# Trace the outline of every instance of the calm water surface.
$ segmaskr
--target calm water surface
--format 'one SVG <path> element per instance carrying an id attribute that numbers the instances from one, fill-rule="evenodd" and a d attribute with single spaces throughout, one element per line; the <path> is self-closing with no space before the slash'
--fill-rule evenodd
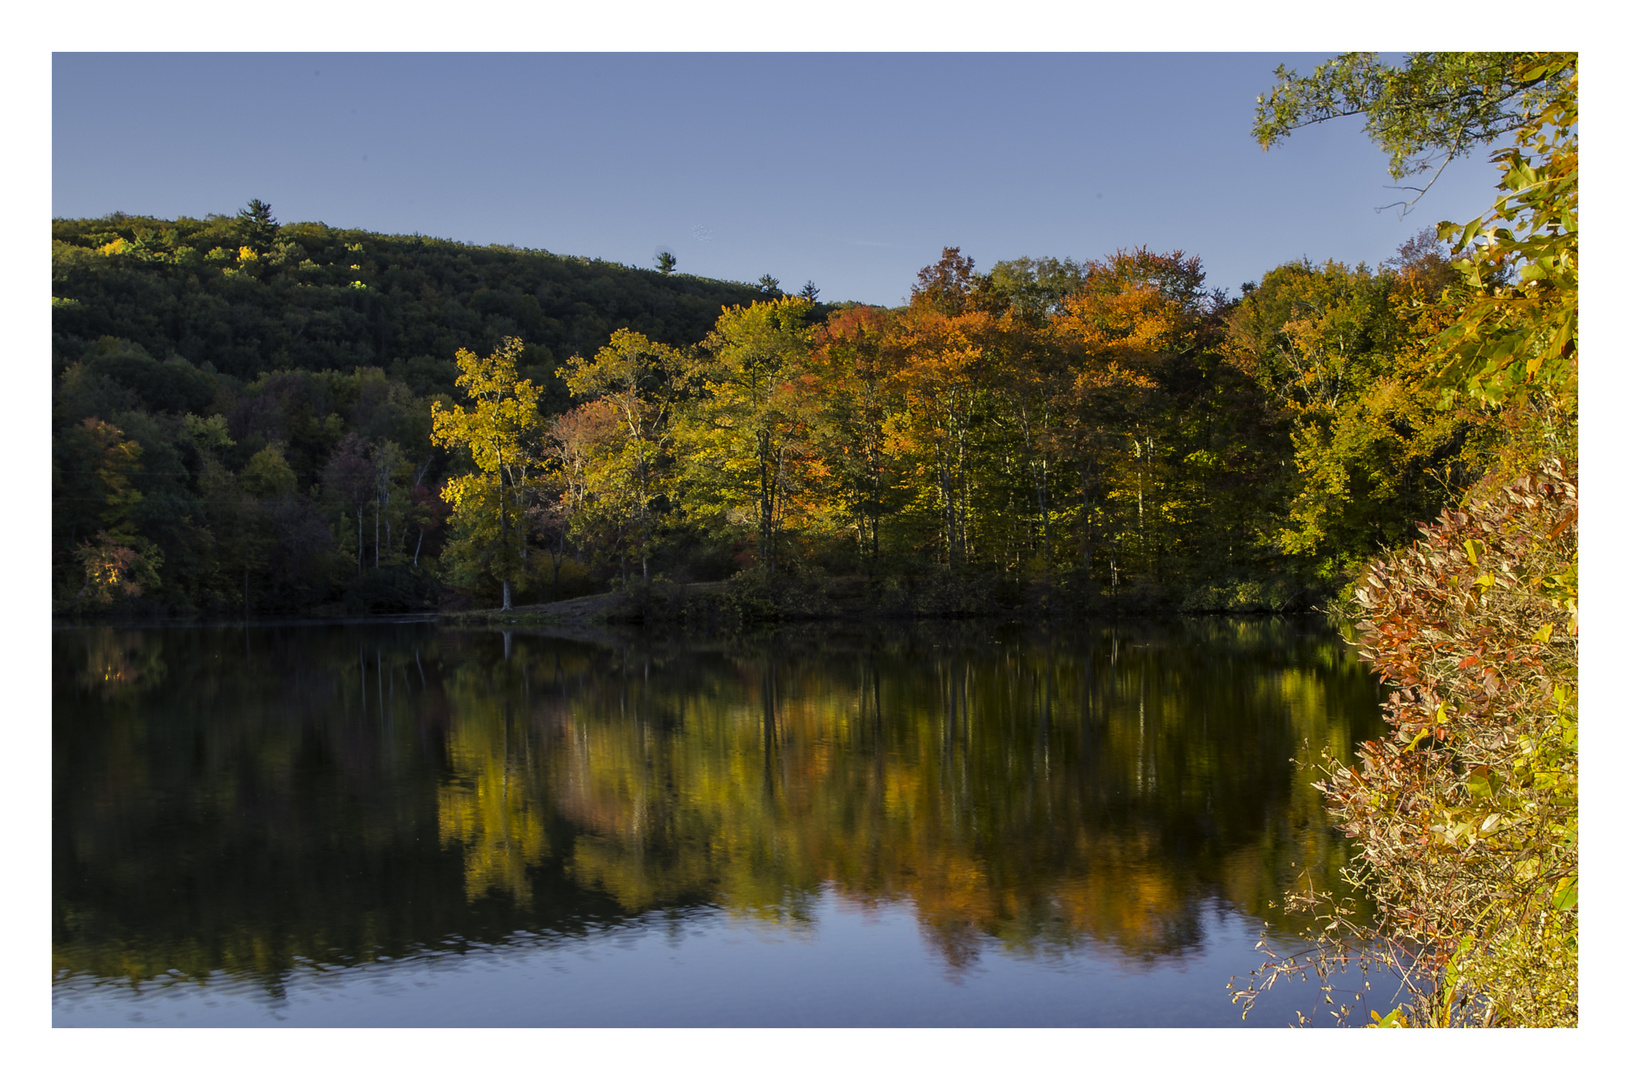
<path id="1" fill-rule="evenodd" d="M 1298 929 L 1271 904 L 1303 876 L 1330 888 L 1347 853 L 1297 764 L 1379 733 L 1376 683 L 1325 625 L 1283 620 L 1200 620 L 1045 631 L 963 624 L 839 630 L 824 626 L 729 642 L 439 630 L 430 624 L 219 629 L 57 630 L 54 642 L 53 1016 L 56 1026 L 1242 1026 L 1224 984 L 1255 966 L 1263 924 L 1282 942 Z M 1274 1026 L 1326 1008 L 1309 986 L 1269 994 L 1245 1023 Z M 1392 991 L 1374 978 L 1364 1009 L 1385 1007 Z"/>

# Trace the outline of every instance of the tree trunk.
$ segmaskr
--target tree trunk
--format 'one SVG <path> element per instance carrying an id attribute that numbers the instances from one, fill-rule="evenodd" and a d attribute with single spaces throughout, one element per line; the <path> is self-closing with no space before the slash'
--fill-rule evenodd
<path id="1" fill-rule="evenodd" d="M 1041 520 L 1042 553 L 1050 571 L 1051 564 L 1050 523 L 1049 519 L 1046 465 L 1044 460 L 1035 471 L 1038 507 Z"/>
<path id="2" fill-rule="evenodd" d="M 1091 514 L 1096 484 L 1096 479 L 1088 462 L 1082 461 L 1080 465 L 1082 526 L 1080 546 L 1081 565 L 1084 572 L 1090 574 L 1094 547 Z"/>
<path id="3" fill-rule="evenodd" d="M 759 558 L 766 563 L 770 573 L 774 574 L 773 525 L 773 496 L 770 477 L 769 444 L 767 435 L 761 432 L 758 436 L 758 454 L 760 493 Z"/>

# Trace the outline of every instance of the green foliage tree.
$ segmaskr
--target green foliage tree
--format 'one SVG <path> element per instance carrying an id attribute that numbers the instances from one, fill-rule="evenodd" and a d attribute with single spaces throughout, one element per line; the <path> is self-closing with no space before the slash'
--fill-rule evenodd
<path id="1" fill-rule="evenodd" d="M 837 313 L 815 331 L 809 371 L 810 393 L 818 403 L 812 436 L 822 467 L 827 499 L 838 508 L 836 529 L 853 529 L 857 546 L 875 566 L 881 554 L 882 521 L 900 508 L 899 463 L 891 443 L 891 424 L 901 408 L 891 382 L 891 369 L 883 346 L 889 331 L 888 315 L 880 309 L 861 306 Z"/>
<path id="2" fill-rule="evenodd" d="M 1383 63 L 1374 52 L 1344 53 L 1316 67 L 1312 75 L 1304 77 L 1281 65 L 1276 71 L 1277 85 L 1259 98 L 1253 133 L 1265 150 L 1271 148 L 1297 129 L 1339 117 L 1364 115 L 1366 135 L 1388 153 L 1390 173 L 1397 179 L 1422 174 L 1470 152 L 1475 147 L 1530 128 L 1534 118 L 1577 93 L 1569 87 L 1576 61 L 1567 54 L 1422 52 L 1408 54 L 1402 68 Z"/>
<path id="3" fill-rule="evenodd" d="M 1477 408 L 1443 407 L 1433 382 L 1434 360 L 1421 343 L 1436 336 L 1445 322 L 1440 296 L 1455 276 L 1439 244 L 1416 237 L 1395 263 L 1375 272 L 1330 261 L 1318 268 L 1304 260 L 1273 269 L 1230 313 L 1228 331 L 1231 358 L 1257 380 L 1290 444 L 1294 469 L 1285 475 L 1284 524 L 1267 534 L 1275 547 L 1306 565 L 1308 573 L 1336 588 L 1348 583 L 1375 553 L 1405 541 L 1414 522 L 1429 519 L 1475 476 L 1466 459 L 1487 419 Z"/>
<path id="4" fill-rule="evenodd" d="M 797 466 L 803 453 L 812 406 L 797 382 L 810 353 L 809 303 L 800 297 L 786 297 L 725 310 L 701 347 L 705 357 L 697 369 L 703 392 L 685 417 L 684 440 L 688 454 L 690 489 L 700 507 L 726 520 L 735 517 L 754 522 L 760 563 L 773 573 L 777 566 L 777 540 L 788 514 L 790 500 L 802 477 Z"/>
<path id="5" fill-rule="evenodd" d="M 979 284 L 981 306 L 1011 313 L 1020 320 L 1038 324 L 1063 312 L 1065 299 L 1084 288 L 1088 268 L 1068 258 L 1062 260 L 1052 257 L 1034 258 L 1028 257 L 997 262 Z"/>
<path id="6" fill-rule="evenodd" d="M 363 512 L 372 495 L 374 484 L 374 469 L 369 457 L 369 447 L 366 439 L 356 432 L 350 432 L 336 446 L 323 471 L 323 485 L 335 500 L 352 511 L 355 518 L 355 549 L 356 577 L 360 580 L 364 566 Z"/>
<path id="7" fill-rule="evenodd" d="M 1487 215 L 1463 226 L 1439 225 L 1439 237 L 1453 239 L 1470 296 L 1443 335 L 1442 385 L 1495 403 L 1507 399 L 1517 387 L 1533 387 L 1554 395 L 1576 394 L 1578 136 L 1576 53 L 1414 53 L 1400 69 L 1382 63 L 1371 53 L 1342 54 L 1305 78 L 1280 67 L 1276 87 L 1259 100 L 1254 134 L 1266 150 L 1295 129 L 1345 115 L 1365 114 L 1367 134 L 1388 153 L 1395 178 L 1429 170 L 1430 155 L 1443 155 L 1442 165 L 1480 145 L 1513 135 L 1513 142 L 1492 156 L 1504 169 L 1501 195 Z"/>
<path id="8" fill-rule="evenodd" d="M 1476 399 L 1500 404 L 1522 394 L 1538 399 L 1559 415 L 1551 422 L 1569 428 L 1576 418 L 1578 386 L 1578 172 L 1577 59 L 1570 55 L 1551 54 L 1523 61 L 1516 76 L 1550 91 L 1539 104 L 1530 104 L 1516 144 L 1494 156 L 1503 167 L 1502 192 L 1487 215 L 1458 229 L 1448 222 L 1440 226 L 1439 237 L 1456 242 L 1456 264 L 1471 295 L 1438 341 L 1447 362 L 1439 373 L 1440 386 L 1463 389 Z"/>
<path id="9" fill-rule="evenodd" d="M 520 373 L 544 388 L 552 411 L 568 406 L 564 387 L 549 378 L 559 357 L 592 354 L 618 326 L 686 346 L 708 333 L 722 305 L 750 302 L 761 294 L 752 285 L 674 274 L 659 275 L 600 260 L 504 246 L 474 246 L 420 236 L 385 235 L 304 222 L 277 224 L 270 240 L 255 222 L 228 215 L 170 220 L 125 216 L 52 222 L 53 358 L 59 370 L 80 357 L 102 336 L 126 340 L 165 362 L 178 355 L 247 382 L 274 370 L 349 372 L 375 366 L 416 394 L 453 394 L 458 371 L 451 358 L 460 346 L 487 350 L 512 335 L 530 343 Z M 258 251 L 245 229 L 261 237 Z"/>
<path id="10" fill-rule="evenodd" d="M 272 251 L 278 234 L 279 224 L 273 216 L 270 205 L 258 199 L 253 199 L 236 217 L 243 243 L 259 256 L 265 256 Z"/>

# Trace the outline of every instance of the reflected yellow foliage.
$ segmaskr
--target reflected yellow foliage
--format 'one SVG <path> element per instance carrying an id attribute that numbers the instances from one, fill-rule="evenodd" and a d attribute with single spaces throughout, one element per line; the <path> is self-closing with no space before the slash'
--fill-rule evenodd
<path id="1" fill-rule="evenodd" d="M 90 630 L 86 635 L 86 658 L 75 679 L 82 689 L 98 694 L 103 701 L 111 701 L 127 693 L 162 683 L 166 671 L 161 648 L 156 641 L 144 638 L 139 633 L 103 627 Z"/>
<path id="2" fill-rule="evenodd" d="M 982 935 L 1023 947 L 1040 940 L 1112 942 L 1128 956 L 1154 957 L 1197 942 L 1195 900 L 1205 892 L 1262 916 L 1279 883 L 1310 869 L 1327 883 L 1340 862 L 1340 845 L 1325 827 L 1317 795 L 1287 759 L 1326 746 L 1347 752 L 1354 740 L 1352 705 L 1332 698 L 1328 672 L 1317 665 L 1261 667 L 1231 681 L 1225 701 L 1207 675 L 1185 672 L 1181 660 L 1109 642 L 1107 664 L 1082 655 L 936 658 L 906 674 L 742 658 L 701 686 L 625 681 L 611 671 L 550 708 L 554 735 L 532 786 L 580 831 L 566 860 L 569 875 L 633 912 L 704 896 L 743 914 L 780 920 L 824 886 L 857 903 L 908 899 L 953 966 L 970 960 Z M 1196 834 L 1191 864 L 1172 851 L 1172 832 L 1193 829 L 1189 819 L 1239 818 L 1236 807 L 1213 805 L 1213 789 L 1241 790 L 1266 783 L 1279 793 L 1294 827 L 1262 835 L 1258 822 L 1230 821 L 1221 840 Z M 1251 742 L 1235 744 L 1243 724 Z"/>
<path id="3" fill-rule="evenodd" d="M 953 973 L 993 946 L 1027 953 L 1103 944 L 1135 964 L 1189 951 L 1205 941 L 1204 906 L 1215 903 L 1293 929 L 1271 905 L 1305 874 L 1329 888 L 1347 853 L 1296 758 L 1313 761 L 1322 746 L 1346 752 L 1378 724 L 1373 683 L 1342 646 L 1267 623 L 1206 621 L 1176 628 L 1084 631 L 1067 640 L 973 629 L 839 646 L 811 636 L 759 644 L 588 644 L 540 637 L 404 632 L 399 649 L 350 642 L 323 654 L 251 636 L 205 634 L 201 650 L 157 632 L 75 631 L 58 656 L 61 789 L 54 967 L 121 979 L 203 978 L 222 969 L 273 981 L 305 957 L 345 963 L 401 953 L 405 944 L 587 917 L 597 919 L 703 904 L 785 927 L 800 925 L 823 893 L 855 905 L 907 904 Z M 391 904 L 405 883 L 414 895 L 411 911 Z"/>
<path id="4" fill-rule="evenodd" d="M 536 786 L 535 762 L 527 732 L 512 721 L 506 706 L 495 699 L 472 673 L 460 672 L 449 694 L 454 721 L 448 745 L 453 775 L 438 786 L 438 825 L 441 842 L 459 844 L 464 854 L 466 895 L 473 901 L 495 890 L 508 891 L 522 905 L 533 898 L 526 869 L 549 856 L 544 807 Z"/>

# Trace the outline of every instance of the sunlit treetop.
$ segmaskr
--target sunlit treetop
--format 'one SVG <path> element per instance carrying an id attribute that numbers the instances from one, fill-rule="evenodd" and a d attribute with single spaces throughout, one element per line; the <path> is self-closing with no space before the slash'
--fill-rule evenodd
<path id="1" fill-rule="evenodd" d="M 1259 95 L 1253 134 L 1265 150 L 1281 142 L 1294 130 L 1343 116 L 1364 115 L 1367 136 L 1389 154 L 1391 175 L 1398 179 L 1421 173 L 1524 128 L 1558 98 L 1566 95 L 1577 66 L 1577 53 L 1435 52 L 1409 53 L 1402 67 L 1382 63 L 1374 52 L 1343 53 L 1320 65 L 1306 77 L 1282 65 L 1276 71 L 1278 82 L 1266 95 Z"/>

